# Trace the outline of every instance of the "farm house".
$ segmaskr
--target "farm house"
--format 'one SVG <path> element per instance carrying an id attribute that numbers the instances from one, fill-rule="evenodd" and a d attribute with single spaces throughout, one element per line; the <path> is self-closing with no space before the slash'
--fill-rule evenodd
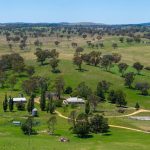
<path id="1" fill-rule="evenodd" d="M 81 98 L 75 97 L 71 97 L 63 101 L 64 104 L 84 104 L 85 102 L 86 101 Z"/>

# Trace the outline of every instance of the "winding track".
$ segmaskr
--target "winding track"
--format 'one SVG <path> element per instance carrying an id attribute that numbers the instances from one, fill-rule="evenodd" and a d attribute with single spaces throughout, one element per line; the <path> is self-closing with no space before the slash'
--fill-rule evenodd
<path id="1" fill-rule="evenodd" d="M 131 116 L 144 112 L 150 112 L 150 110 L 141 109 L 139 110 L 134 112 L 126 115 L 114 116 L 106 116 L 106 117 L 110 118 L 113 117 L 111 118 L 117 117 L 115 118 L 119 117 L 117 118 L 122 117 L 127 117 Z"/>
<path id="2" fill-rule="evenodd" d="M 139 110 L 134 112 L 130 114 L 117 116 L 106 116 L 106 117 L 111 118 L 115 117 L 113 118 L 117 117 L 119 118 L 123 117 L 127 117 L 131 116 L 144 112 L 150 112 L 150 110 L 141 109 Z M 139 132 L 146 133 L 150 133 L 150 132 L 138 129 L 132 128 L 121 126 L 113 125 L 109 125 L 110 127 L 123 129 Z M 55 111 L 56 114 L 60 117 L 67 120 L 69 119 L 69 117 L 62 115 L 59 111 Z M 40 104 L 39 99 L 38 97 L 36 100 L 35 98 L 35 103 Z"/>

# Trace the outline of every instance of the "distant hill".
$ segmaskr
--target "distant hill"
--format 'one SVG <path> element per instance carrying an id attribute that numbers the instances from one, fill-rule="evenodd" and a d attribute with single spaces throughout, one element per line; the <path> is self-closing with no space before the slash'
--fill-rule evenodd
<path id="1" fill-rule="evenodd" d="M 148 23 L 143 23 L 140 25 L 146 26 L 150 26 L 150 22 Z"/>
<path id="2" fill-rule="evenodd" d="M 7 26 L 14 27 L 18 26 L 16 27 L 22 27 L 22 26 L 26 27 L 37 26 L 150 26 L 150 22 L 146 23 L 132 24 L 106 24 L 102 23 L 86 22 L 81 22 L 71 23 L 67 22 L 53 23 L 29 23 L 19 22 L 16 22 L 12 23 L 0 23 L 0 27 Z"/>

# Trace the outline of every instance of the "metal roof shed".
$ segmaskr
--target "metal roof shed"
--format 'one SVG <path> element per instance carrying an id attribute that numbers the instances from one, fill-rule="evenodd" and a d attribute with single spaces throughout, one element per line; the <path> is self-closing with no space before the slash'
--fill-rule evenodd
<path id="1" fill-rule="evenodd" d="M 16 103 L 17 103 L 21 102 L 26 103 L 27 101 L 25 97 L 21 97 L 19 98 L 13 98 L 13 102 Z"/>

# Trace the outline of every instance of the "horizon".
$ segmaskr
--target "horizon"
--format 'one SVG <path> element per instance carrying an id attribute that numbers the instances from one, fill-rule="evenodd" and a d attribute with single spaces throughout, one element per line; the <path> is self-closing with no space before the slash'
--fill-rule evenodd
<path id="1" fill-rule="evenodd" d="M 113 23 L 115 24 L 108 24 L 99 22 L 95 22 L 87 21 L 89 22 L 84 22 L 80 21 L 82 22 L 0 22 L 0 24 L 66 24 L 64 23 L 68 24 L 72 24 L 70 25 L 75 24 L 79 24 L 79 25 L 83 23 L 83 24 L 86 23 L 84 24 L 88 23 L 86 24 L 90 23 L 88 24 L 92 23 L 90 24 L 104 25 L 135 25 L 146 24 L 150 24 L 150 21 L 146 22 L 132 23 L 128 23 L 122 24 L 124 23 L 119 24 L 119 23 L 117 24 Z"/>
<path id="2" fill-rule="evenodd" d="M 0 22 L 3 23 L 56 23 L 65 22 L 74 23 L 87 22 L 107 24 L 132 24 L 149 23 L 150 21 L 150 12 L 149 8 L 150 2 L 149 0 L 134 0 L 132 1 L 128 0 L 124 1 L 116 0 L 111 1 L 105 0 L 81 0 L 83 1 L 78 0 L 74 1 L 75 0 L 60 0 L 62 1 L 56 0 L 55 1 L 49 0 L 22 0 L 21 2 L 18 0 L 8 1 L 10 0 L 0 0 L 1 3 L 0 8 Z"/>

